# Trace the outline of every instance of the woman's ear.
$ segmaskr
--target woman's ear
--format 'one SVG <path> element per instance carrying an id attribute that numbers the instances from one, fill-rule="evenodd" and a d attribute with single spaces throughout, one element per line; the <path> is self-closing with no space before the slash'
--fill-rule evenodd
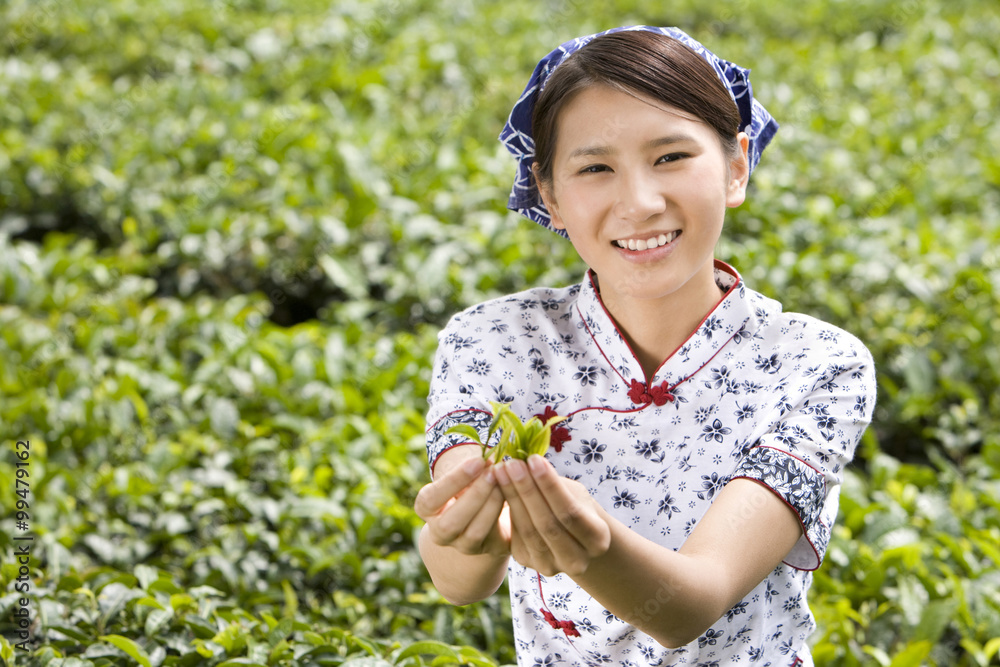
<path id="1" fill-rule="evenodd" d="M 538 190 L 543 203 L 550 214 L 551 224 L 554 229 L 564 230 L 565 226 L 559 214 L 558 206 L 552 191 L 551 182 L 543 182 L 539 177 L 539 165 L 535 162 L 532 166 L 532 171 L 533 179 Z"/>
<path id="2" fill-rule="evenodd" d="M 745 200 L 746 190 L 750 174 L 749 160 L 748 156 L 749 136 L 744 132 L 740 132 L 737 137 L 738 147 L 738 154 L 729 161 L 726 207 L 739 207 Z"/>

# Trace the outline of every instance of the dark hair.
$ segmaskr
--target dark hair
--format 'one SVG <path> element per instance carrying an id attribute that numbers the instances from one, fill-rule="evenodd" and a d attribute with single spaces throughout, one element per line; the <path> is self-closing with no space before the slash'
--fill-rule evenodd
<path id="1" fill-rule="evenodd" d="M 695 116 L 717 131 L 725 154 L 735 155 L 738 149 L 737 137 L 741 122 L 738 108 L 713 67 L 693 50 L 681 42 L 665 35 L 636 30 L 611 33 L 596 38 L 573 54 L 557 67 L 540 93 L 533 112 L 532 129 L 539 180 L 545 184 L 552 179 L 552 162 L 557 136 L 557 118 L 563 106 L 586 87 L 596 84 L 603 84 L 631 94 L 650 98 Z"/>

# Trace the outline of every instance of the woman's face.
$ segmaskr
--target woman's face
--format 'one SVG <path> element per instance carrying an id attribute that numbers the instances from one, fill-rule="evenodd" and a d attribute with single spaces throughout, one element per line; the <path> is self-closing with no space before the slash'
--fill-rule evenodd
<path id="1" fill-rule="evenodd" d="M 716 301 L 719 295 L 714 283 L 714 249 L 721 232 L 726 208 L 742 204 L 749 172 L 746 157 L 747 137 L 740 135 L 741 154 L 734 158 L 724 154 L 718 135 L 708 124 L 679 110 L 602 85 L 595 85 L 582 90 L 562 108 L 558 120 L 551 182 L 541 192 L 555 228 L 565 229 L 580 256 L 598 274 L 604 303 L 641 306 L 636 300 L 668 297 L 679 305 L 695 305 L 710 290 Z"/>

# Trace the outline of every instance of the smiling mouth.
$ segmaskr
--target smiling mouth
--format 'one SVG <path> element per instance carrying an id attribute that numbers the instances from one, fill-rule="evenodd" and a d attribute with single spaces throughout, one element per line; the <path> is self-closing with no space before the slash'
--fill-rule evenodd
<path id="1" fill-rule="evenodd" d="M 613 244 L 621 248 L 636 251 L 640 251 L 652 249 L 663 246 L 673 241 L 681 233 L 677 230 L 666 234 L 661 234 L 656 237 L 645 239 L 622 239 L 614 241 Z"/>

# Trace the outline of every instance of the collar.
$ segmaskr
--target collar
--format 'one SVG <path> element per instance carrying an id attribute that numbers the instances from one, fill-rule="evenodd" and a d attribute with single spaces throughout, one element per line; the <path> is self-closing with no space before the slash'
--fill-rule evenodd
<path id="1" fill-rule="evenodd" d="M 743 280 L 734 268 L 719 260 L 715 260 L 715 281 L 726 293 L 683 344 L 670 355 L 656 371 L 649 385 L 660 385 L 664 383 L 670 388 L 680 385 L 706 365 L 733 339 L 749 337 L 754 327 L 753 309 Z M 633 381 L 647 384 L 640 364 L 627 341 L 605 307 L 594 283 L 593 273 L 589 271 L 577 299 L 576 315 L 582 320 L 581 327 L 588 332 L 606 360 L 628 387 L 633 386 Z"/>

